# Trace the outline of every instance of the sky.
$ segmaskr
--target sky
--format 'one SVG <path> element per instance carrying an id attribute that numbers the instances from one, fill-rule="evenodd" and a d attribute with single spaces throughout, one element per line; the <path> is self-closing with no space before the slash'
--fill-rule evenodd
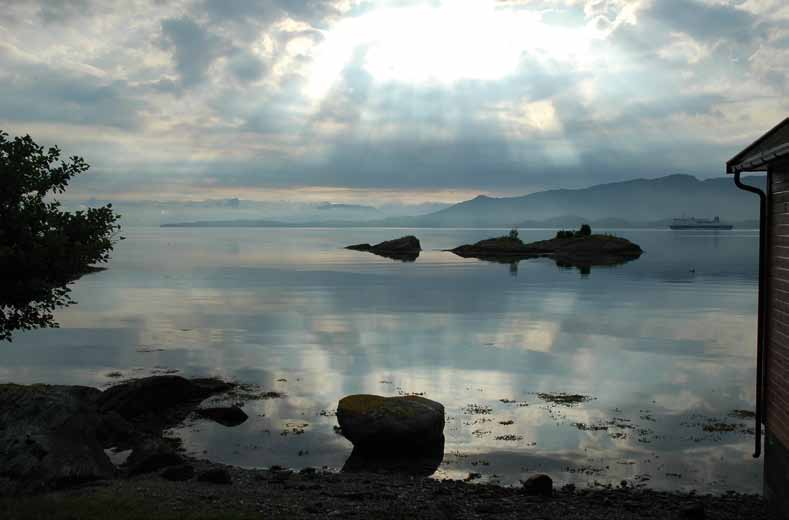
<path id="1" fill-rule="evenodd" d="M 12 136 L 29 134 L 42 144 L 60 146 L 66 155 L 82 155 L 93 169 L 71 185 L 70 196 L 117 200 L 197 200 L 215 198 L 376 204 L 454 202 L 478 195 L 517 195 L 555 187 L 573 188 L 633 178 L 685 173 L 703 178 L 723 175 L 726 160 L 789 114 L 789 4 L 784 0 L 181 0 L 0 0 L 0 128 Z"/>

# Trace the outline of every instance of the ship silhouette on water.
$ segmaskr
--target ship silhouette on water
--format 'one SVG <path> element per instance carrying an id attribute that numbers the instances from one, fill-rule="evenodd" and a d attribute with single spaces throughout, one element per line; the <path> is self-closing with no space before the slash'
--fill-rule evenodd
<path id="1" fill-rule="evenodd" d="M 675 230 L 691 230 L 696 229 L 719 230 L 729 230 L 733 229 L 733 225 L 728 224 L 721 222 L 719 217 L 717 215 L 712 219 L 707 219 L 691 217 L 674 218 L 670 226 L 670 229 Z"/>

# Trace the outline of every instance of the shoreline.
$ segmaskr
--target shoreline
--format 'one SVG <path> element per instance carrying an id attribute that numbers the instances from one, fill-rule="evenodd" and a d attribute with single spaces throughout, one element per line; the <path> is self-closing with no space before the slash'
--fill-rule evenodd
<path id="1" fill-rule="evenodd" d="M 179 376 L 155 376 L 122 383 L 102 392 L 92 387 L 0 384 L 0 477 L 0 512 L 1 518 L 105 518 L 109 510 L 118 518 L 248 518 L 263 515 L 292 518 L 531 518 L 549 520 L 632 518 L 766 518 L 764 498 L 754 494 L 725 493 L 720 495 L 661 491 L 629 485 L 578 488 L 570 483 L 560 489 L 513 486 L 368 471 L 328 472 L 307 468 L 297 472 L 283 468 L 249 469 L 217 463 L 187 455 L 181 447 L 172 447 L 163 431 L 181 422 L 211 396 L 249 391 L 240 385 L 209 379 L 186 379 Z M 110 460 L 107 454 L 113 447 L 128 450 L 125 460 Z"/>
<path id="2" fill-rule="evenodd" d="M 723 520 L 767 518 L 765 503 L 761 496 L 732 493 L 721 495 L 661 492 L 647 489 L 621 488 L 587 490 L 566 486 L 549 496 L 527 494 L 521 488 L 375 473 L 326 473 L 310 470 L 248 469 L 189 459 L 197 471 L 225 470 L 230 478 L 230 483 L 221 484 L 196 481 L 169 481 L 155 473 L 126 478 L 94 482 L 77 487 L 24 497 L 0 499 L 0 516 L 9 520 L 36 518 L 104 518 L 110 510 L 116 520 L 127 518 L 374 518 L 453 519 L 475 518 L 564 520 L 583 519 L 690 519 L 713 518 Z"/>

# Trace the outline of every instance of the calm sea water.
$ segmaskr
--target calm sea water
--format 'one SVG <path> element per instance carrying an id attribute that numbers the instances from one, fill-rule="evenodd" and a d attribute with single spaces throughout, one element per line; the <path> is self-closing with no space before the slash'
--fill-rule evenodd
<path id="1" fill-rule="evenodd" d="M 62 328 L 18 333 L 13 343 L 0 345 L 0 381 L 106 385 L 113 371 L 131 378 L 172 369 L 189 376 L 216 375 L 287 394 L 283 398 L 245 402 L 250 419 L 235 429 L 196 420 L 175 431 L 192 454 L 244 466 L 343 467 L 352 445 L 334 432 L 336 402 L 344 395 L 361 392 L 388 395 L 419 393 L 445 404 L 447 417 L 445 456 L 435 476 L 461 479 L 474 472 L 482 479 L 513 483 L 538 470 L 550 473 L 558 483 L 628 483 L 670 489 L 761 491 L 761 462 L 752 459 L 752 420 L 730 417 L 732 410 L 752 410 L 754 401 L 757 232 L 616 231 L 641 245 L 647 254 L 628 264 L 581 273 L 544 259 L 523 261 L 514 266 L 457 257 L 441 250 L 502 233 L 497 230 L 298 229 L 129 229 L 106 271 L 79 279 L 72 294 L 79 304 L 56 313 Z M 342 249 L 347 244 L 379 241 L 415 233 L 426 250 L 411 264 Z M 563 392 L 589 396 L 589 400 L 574 407 L 553 405 L 538 394 Z M 524 240 L 547 238 L 551 230 L 522 230 Z"/>

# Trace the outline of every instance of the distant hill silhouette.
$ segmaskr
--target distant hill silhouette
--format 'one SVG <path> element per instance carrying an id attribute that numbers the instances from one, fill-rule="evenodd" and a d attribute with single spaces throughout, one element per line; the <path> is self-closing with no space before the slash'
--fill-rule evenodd
<path id="1" fill-rule="evenodd" d="M 330 203 L 324 203 L 317 206 L 318 210 L 326 211 L 339 210 L 350 210 L 362 212 L 367 212 L 376 214 L 380 214 L 380 211 L 376 208 L 371 206 L 352 204 Z"/>
<path id="2" fill-rule="evenodd" d="M 482 195 L 427 215 L 369 220 L 362 223 L 338 220 L 284 224 L 280 222 L 257 220 L 239 220 L 219 222 L 199 222 L 174 225 L 203 226 L 256 226 L 265 227 L 285 225 L 291 227 L 312 226 L 339 227 L 345 226 L 434 227 L 576 227 L 583 223 L 590 223 L 596 228 L 641 227 L 666 227 L 674 217 L 686 216 L 707 217 L 719 216 L 723 220 L 741 227 L 756 225 L 758 218 L 758 198 L 737 188 L 731 178 L 722 177 L 704 180 L 688 175 L 677 174 L 654 179 L 640 179 L 604 184 L 578 189 L 559 189 L 542 191 L 523 196 L 497 198 Z M 747 183 L 764 189 L 764 176 L 745 177 Z"/>
<path id="3" fill-rule="evenodd" d="M 468 227 L 510 226 L 531 227 L 536 223 L 564 226 L 587 220 L 613 227 L 644 223 L 664 222 L 681 215 L 707 217 L 719 215 L 723 220 L 734 221 L 752 220 L 758 218 L 758 198 L 736 188 L 731 178 L 720 178 L 701 180 L 689 175 L 672 175 L 655 179 L 641 179 L 597 185 L 581 189 L 560 189 L 538 192 L 523 196 L 500 198 L 480 196 L 428 215 L 397 220 L 404 225 L 445 227 L 449 226 Z M 746 182 L 764 188 L 764 177 L 749 177 Z"/>

